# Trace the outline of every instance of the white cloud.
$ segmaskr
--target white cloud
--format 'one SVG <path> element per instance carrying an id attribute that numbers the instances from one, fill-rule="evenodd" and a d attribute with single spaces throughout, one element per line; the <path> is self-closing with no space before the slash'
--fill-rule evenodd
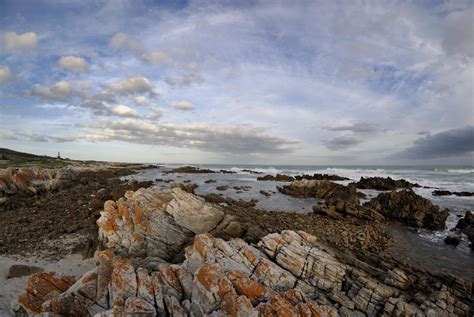
<path id="1" fill-rule="evenodd" d="M 28 95 L 36 97 L 47 100 L 60 101 L 65 101 L 69 100 L 74 97 L 83 97 L 84 95 L 83 93 L 73 88 L 70 82 L 65 81 L 61 81 L 50 87 L 42 85 L 35 85 L 28 93 Z"/>
<path id="2" fill-rule="evenodd" d="M 185 101 L 179 101 L 177 102 L 172 102 L 171 105 L 173 107 L 176 109 L 181 110 L 194 110 L 195 108 L 195 107 L 191 102 Z"/>
<path id="3" fill-rule="evenodd" d="M 59 59 L 58 64 L 61 67 L 73 72 L 80 73 L 88 71 L 89 65 L 86 60 L 80 57 L 70 56 L 64 56 Z"/>
<path id="4" fill-rule="evenodd" d="M 13 76 L 10 70 L 7 66 L 3 66 L 5 67 L 0 67 L 0 84 L 6 83 L 12 80 L 13 78 Z"/>
<path id="5" fill-rule="evenodd" d="M 148 98 L 145 96 L 135 96 L 133 99 L 133 101 L 137 104 L 141 105 L 145 105 L 148 101 Z"/>
<path id="6" fill-rule="evenodd" d="M 131 37 L 124 33 L 118 33 L 114 35 L 110 41 L 109 45 L 112 49 L 116 50 L 121 49 L 128 49 L 137 54 L 138 53 L 142 53 L 143 51 L 143 47 L 141 43 L 137 40 L 135 38 Z"/>
<path id="7" fill-rule="evenodd" d="M 122 119 L 124 120 L 114 121 L 103 120 L 89 125 L 89 131 L 84 133 L 84 138 L 90 141 L 122 141 L 139 144 L 155 144 L 186 148 L 194 148 L 208 152 L 221 153 L 243 154 L 278 153 L 288 153 L 293 151 L 297 142 L 270 135 L 260 129 L 249 127 L 240 127 L 232 126 L 226 127 L 212 126 L 200 124 L 173 124 L 167 123 L 161 124 L 142 122 L 132 119 Z"/>
<path id="8" fill-rule="evenodd" d="M 135 110 L 127 106 L 123 105 L 119 105 L 111 109 L 111 113 L 118 116 L 125 117 L 138 117 L 140 116 L 138 112 Z"/>
<path id="9" fill-rule="evenodd" d="M 38 39 L 37 34 L 33 32 L 29 32 L 21 34 L 17 34 L 16 32 L 5 32 L 3 39 L 3 44 L 7 51 L 26 50 L 36 48 L 38 44 Z"/>
<path id="10" fill-rule="evenodd" d="M 168 61 L 168 56 L 163 52 L 159 51 L 155 51 L 153 52 L 144 54 L 143 56 L 142 54 L 142 60 L 145 62 L 150 64 L 160 62 L 164 62 Z"/>
<path id="11" fill-rule="evenodd" d="M 105 84 L 104 87 L 114 93 L 121 95 L 127 95 L 143 93 L 147 93 L 154 94 L 153 90 L 153 86 L 149 80 L 145 77 L 137 76 L 139 77 L 134 77 L 115 83 L 109 84 Z"/>

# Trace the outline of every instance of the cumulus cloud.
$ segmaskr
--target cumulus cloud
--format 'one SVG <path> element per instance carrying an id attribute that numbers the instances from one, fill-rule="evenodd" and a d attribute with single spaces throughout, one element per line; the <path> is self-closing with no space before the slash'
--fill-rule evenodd
<path id="1" fill-rule="evenodd" d="M 112 49 L 116 50 L 121 49 L 127 49 L 131 51 L 136 54 L 140 54 L 144 51 L 142 44 L 136 39 L 124 33 L 116 33 L 111 39 L 109 45 Z"/>
<path id="2" fill-rule="evenodd" d="M 115 115 L 117 116 L 126 117 L 140 117 L 139 113 L 136 110 L 124 105 L 120 105 L 113 107 L 110 112 Z"/>
<path id="3" fill-rule="evenodd" d="M 120 117 L 141 118 L 140 114 L 134 109 L 130 107 L 123 105 L 111 105 L 103 101 L 92 97 L 80 102 L 75 106 L 80 108 L 89 109 L 95 116 L 116 116 Z"/>
<path id="4" fill-rule="evenodd" d="M 31 90 L 27 92 L 27 96 L 28 95 L 40 98 L 45 100 L 60 101 L 65 101 L 69 100 L 74 97 L 82 97 L 85 95 L 81 91 L 74 89 L 71 83 L 66 81 L 61 81 L 50 87 L 42 85 L 35 85 Z"/>
<path id="5" fill-rule="evenodd" d="M 343 150 L 357 145 L 363 142 L 363 140 L 357 137 L 349 135 L 342 135 L 344 136 L 339 136 L 329 140 L 323 141 L 323 143 L 328 149 L 336 151 Z"/>
<path id="6" fill-rule="evenodd" d="M 142 94 L 146 93 L 156 95 L 153 91 L 153 86 L 149 80 L 145 77 L 137 76 L 138 77 L 133 77 L 116 83 L 106 84 L 103 85 L 106 89 L 116 94 L 121 95 L 125 95 Z"/>
<path id="7" fill-rule="evenodd" d="M 145 105 L 148 101 L 148 98 L 145 96 L 135 96 L 133 99 L 133 101 L 137 104 L 141 105 Z"/>
<path id="8" fill-rule="evenodd" d="M 168 61 L 168 57 L 164 52 L 158 51 L 153 51 L 155 52 L 146 53 L 141 56 L 141 59 L 146 63 L 152 64 L 155 63 L 160 62 L 164 62 Z"/>
<path id="9" fill-rule="evenodd" d="M 38 38 L 37 34 L 33 32 L 29 32 L 21 34 L 17 34 L 16 32 L 6 32 L 3 37 L 3 44 L 6 50 L 9 51 L 26 50 L 36 48 L 38 44 Z"/>
<path id="10" fill-rule="evenodd" d="M 58 64 L 61 67 L 68 70 L 73 72 L 80 73 L 88 71 L 89 65 L 86 60 L 80 57 L 70 56 L 64 56 L 59 59 Z"/>
<path id="11" fill-rule="evenodd" d="M 430 134 L 416 140 L 412 146 L 394 155 L 396 158 L 404 158 L 417 160 L 443 158 L 455 156 L 472 155 L 474 151 L 474 126 L 468 126 L 461 128 L 449 130 L 434 134 Z"/>
<path id="12" fill-rule="evenodd" d="M 194 148 L 205 151 L 217 153 L 248 154 L 272 154 L 292 152 L 297 142 L 288 140 L 267 134 L 260 129 L 245 127 L 221 127 L 193 124 L 184 125 L 174 124 L 155 124 L 143 122 L 131 119 L 126 119 L 118 121 L 101 121 L 90 125 L 90 133 L 85 133 L 87 139 L 93 141 L 123 141 L 132 143 L 156 145 L 164 145 L 177 147 Z"/>
<path id="13" fill-rule="evenodd" d="M 9 82 L 13 79 L 13 76 L 9 68 L 10 67 L 4 66 L 2 67 L 0 67 L 0 84 L 3 84 Z"/>
<path id="14" fill-rule="evenodd" d="M 185 101 L 180 101 L 176 102 L 172 102 L 170 105 L 176 109 L 181 110 L 194 110 L 195 108 L 195 107 L 191 102 Z"/>
<path id="15" fill-rule="evenodd" d="M 324 129 L 332 131 L 350 131 L 350 132 L 363 134 L 367 133 L 371 133 L 377 131 L 377 126 L 374 124 L 367 122 L 354 122 L 352 123 L 347 125 L 343 125 L 328 127 L 323 127 Z"/>

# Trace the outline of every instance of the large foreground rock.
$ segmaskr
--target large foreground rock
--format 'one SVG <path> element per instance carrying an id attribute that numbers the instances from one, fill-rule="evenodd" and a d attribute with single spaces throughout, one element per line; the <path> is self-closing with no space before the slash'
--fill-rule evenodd
<path id="1" fill-rule="evenodd" d="M 415 276 L 408 268 L 404 269 L 384 264 L 382 268 L 374 267 L 350 257 L 343 257 L 335 251 L 316 242 L 316 238 L 301 231 L 284 231 L 279 234 L 266 235 L 257 245 L 252 246 L 239 239 L 224 241 L 207 234 L 196 235 L 194 244 L 186 249 L 186 260 L 181 264 L 153 263 L 143 260 L 118 257 L 109 250 L 98 253 L 98 265 L 96 269 L 87 273 L 69 288 L 70 281 L 42 273 L 31 276 L 25 294 L 21 295 L 19 302 L 23 310 L 31 314 L 49 312 L 51 316 L 207 316 L 432 316 L 469 316 L 472 286 L 460 280 L 440 280 L 418 272 Z"/>
<path id="2" fill-rule="evenodd" d="M 388 218 L 395 219 L 413 226 L 427 228 L 433 230 L 439 230 L 444 228 L 447 217 L 449 213 L 448 209 L 441 210 L 439 206 L 434 205 L 428 200 L 418 195 L 411 189 L 409 190 L 403 190 L 380 194 L 376 197 L 370 200 L 365 206 L 373 209 L 379 212 Z"/>
<path id="3" fill-rule="evenodd" d="M 207 203 L 204 199 L 186 192 L 179 188 L 174 188 L 170 190 L 164 190 L 156 186 L 145 189 L 140 189 L 134 192 L 130 191 L 126 193 L 124 198 L 114 201 L 110 200 L 105 203 L 103 212 L 97 222 L 99 229 L 99 239 L 109 248 L 117 254 L 125 256 L 141 256 L 158 257 L 169 260 L 179 253 L 185 244 L 189 243 L 195 234 L 209 232 L 217 227 L 224 219 L 224 212 L 216 205 Z"/>

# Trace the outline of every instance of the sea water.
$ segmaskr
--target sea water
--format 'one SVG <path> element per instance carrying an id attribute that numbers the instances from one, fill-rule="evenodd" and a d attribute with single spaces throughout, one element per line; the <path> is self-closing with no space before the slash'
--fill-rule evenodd
<path id="1" fill-rule="evenodd" d="M 163 170 L 182 166 L 187 164 L 166 164 L 157 169 L 145 170 L 132 177 L 142 180 L 171 179 L 181 182 L 188 179 L 200 186 L 196 190 L 196 194 L 221 193 L 225 196 L 237 199 L 255 199 L 259 201 L 256 207 L 272 211 L 303 212 L 312 212 L 312 207 L 320 200 L 313 198 L 302 199 L 280 194 L 276 187 L 284 185 L 284 182 L 262 181 L 257 181 L 258 175 L 243 170 L 250 170 L 260 173 L 274 175 L 278 174 L 295 175 L 320 173 L 333 174 L 346 177 L 351 181 L 342 181 L 337 183 L 346 184 L 352 181 L 357 181 L 362 177 L 390 177 L 394 179 L 404 179 L 413 183 L 417 183 L 422 187 L 413 189 L 418 194 L 430 200 L 435 204 L 450 210 L 445 229 L 440 231 L 433 231 L 418 229 L 418 233 L 421 238 L 436 243 L 442 243 L 444 239 L 455 226 L 460 217 L 464 215 L 466 210 L 474 210 L 474 197 L 444 196 L 433 196 L 432 192 L 437 189 L 441 190 L 474 192 L 474 166 L 344 166 L 300 165 L 247 165 L 225 164 L 188 164 L 198 167 L 211 169 L 217 171 L 223 169 L 235 172 L 235 174 L 227 174 L 223 173 L 215 174 L 164 174 Z M 368 195 L 368 199 L 376 196 L 381 191 L 369 190 L 360 190 Z M 217 191 L 216 186 L 226 185 L 231 188 L 222 192 Z M 250 190 L 243 192 L 232 187 L 250 186 Z M 260 189 L 272 193 L 268 198 L 260 193 Z M 209 179 L 216 180 L 216 183 L 208 184 L 204 182 Z M 164 188 L 168 185 L 161 183 Z"/>

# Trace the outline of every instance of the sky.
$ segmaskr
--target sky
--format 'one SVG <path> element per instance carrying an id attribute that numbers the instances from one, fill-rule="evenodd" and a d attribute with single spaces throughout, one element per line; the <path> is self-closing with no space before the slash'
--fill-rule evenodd
<path id="1" fill-rule="evenodd" d="M 261 164 L 380 164 L 474 164 L 474 1 L 162 1 L 140 0 L 0 0 L 0 146 L 32 153 L 54 155 L 60 152 L 63 157 L 130 162 Z"/>

